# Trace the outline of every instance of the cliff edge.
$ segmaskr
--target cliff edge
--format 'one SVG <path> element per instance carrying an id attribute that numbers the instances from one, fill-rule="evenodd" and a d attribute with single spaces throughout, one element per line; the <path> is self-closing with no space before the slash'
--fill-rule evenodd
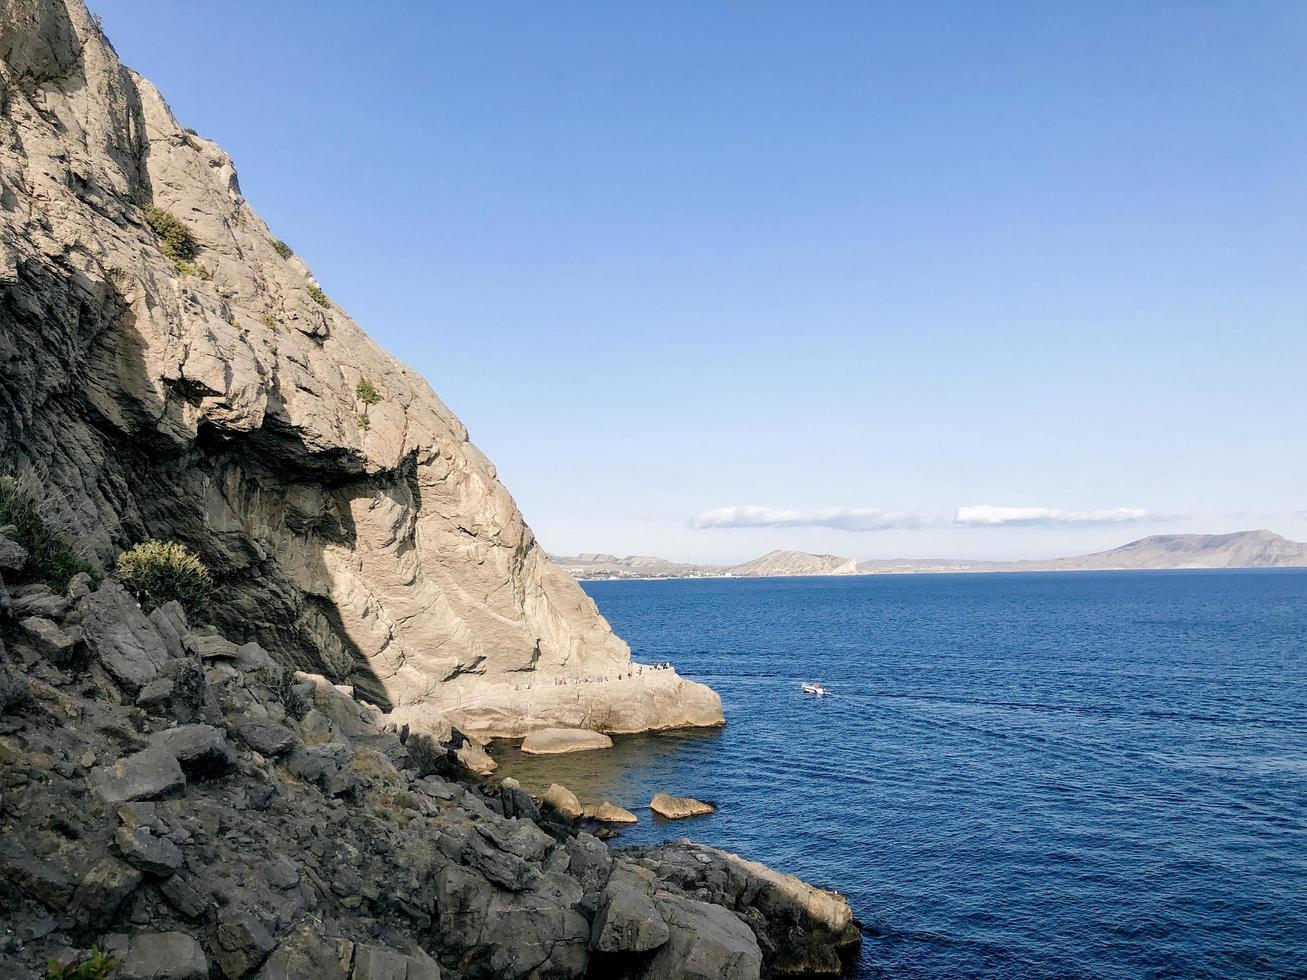
<path id="1" fill-rule="evenodd" d="M 244 200 L 232 161 L 217 145 L 181 127 L 155 87 L 123 66 L 81 0 L 0 0 L 0 460 L 7 470 L 34 473 L 66 510 L 77 537 L 103 565 L 130 543 L 154 537 L 180 540 L 202 556 L 221 584 L 223 600 L 212 615 L 232 638 L 259 642 L 284 662 L 323 673 L 414 725 L 455 725 L 474 734 L 519 735 L 536 726 L 577 725 L 617 732 L 722 723 L 720 701 L 711 690 L 670 673 L 621 685 L 594 682 L 621 674 L 630 652 L 571 578 L 550 564 L 488 461 L 420 376 L 388 356 L 345 314 Z"/>

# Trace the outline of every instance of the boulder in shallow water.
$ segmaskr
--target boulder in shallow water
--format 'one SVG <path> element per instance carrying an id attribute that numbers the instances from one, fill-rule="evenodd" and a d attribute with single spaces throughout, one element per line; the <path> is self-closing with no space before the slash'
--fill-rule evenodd
<path id="1" fill-rule="evenodd" d="M 584 810 L 576 796 L 569 790 L 560 784 L 555 783 L 550 785 L 542 798 L 542 803 L 545 807 L 571 819 L 575 819 L 583 815 Z"/>
<path id="2" fill-rule="evenodd" d="M 692 798 L 675 796 L 659 793 L 654 795 L 650 803 L 650 807 L 654 813 L 666 819 L 673 820 L 708 814 L 715 812 L 715 806 Z"/>
<path id="3" fill-rule="evenodd" d="M 498 765 L 481 744 L 470 739 L 466 739 L 455 751 L 455 755 L 459 763 L 465 768 L 474 773 L 481 775 L 488 775 L 496 769 Z"/>
<path id="4" fill-rule="evenodd" d="M 636 815 L 629 811 L 608 801 L 597 806 L 585 807 L 583 813 L 587 818 L 605 823 L 611 823 L 634 824 L 638 822 Z"/>
<path id="5" fill-rule="evenodd" d="M 534 732 L 526 736 L 521 746 L 521 751 L 530 754 L 558 754 L 612 748 L 612 739 L 601 733 L 584 729 L 566 728 L 549 728 Z"/>

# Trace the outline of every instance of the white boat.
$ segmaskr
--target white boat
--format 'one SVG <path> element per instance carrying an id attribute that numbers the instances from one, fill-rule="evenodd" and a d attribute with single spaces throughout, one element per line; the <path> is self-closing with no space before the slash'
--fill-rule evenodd
<path id="1" fill-rule="evenodd" d="M 811 694 L 819 696 L 826 696 L 829 692 L 819 684 L 802 683 L 802 691 L 807 694 Z"/>

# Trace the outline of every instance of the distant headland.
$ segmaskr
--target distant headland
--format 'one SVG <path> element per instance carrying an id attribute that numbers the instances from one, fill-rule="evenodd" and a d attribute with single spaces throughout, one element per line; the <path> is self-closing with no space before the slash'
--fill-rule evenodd
<path id="1" fill-rule="evenodd" d="M 1182 534 L 1149 536 L 1107 551 L 1077 556 L 1039 560 L 993 561 L 965 559 L 877 559 L 860 562 L 848 557 L 779 549 L 735 566 L 678 563 L 651 556 L 620 557 L 601 553 L 584 553 L 574 556 L 550 556 L 552 562 L 581 580 L 672 578 L 821 576 L 938 573 L 1227 568 L 1278 568 L 1307 567 L 1307 543 L 1294 542 L 1267 529 L 1220 534 Z"/>

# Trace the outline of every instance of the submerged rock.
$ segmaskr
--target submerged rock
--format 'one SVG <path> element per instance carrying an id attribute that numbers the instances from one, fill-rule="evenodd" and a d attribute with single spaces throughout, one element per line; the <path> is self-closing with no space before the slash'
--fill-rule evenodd
<path id="1" fill-rule="evenodd" d="M 529 754 L 560 754 L 572 752 L 596 750 L 612 748 L 612 739 L 601 733 L 583 729 L 567 728 L 548 728 L 533 732 L 525 737 L 520 747 L 522 752 Z"/>

